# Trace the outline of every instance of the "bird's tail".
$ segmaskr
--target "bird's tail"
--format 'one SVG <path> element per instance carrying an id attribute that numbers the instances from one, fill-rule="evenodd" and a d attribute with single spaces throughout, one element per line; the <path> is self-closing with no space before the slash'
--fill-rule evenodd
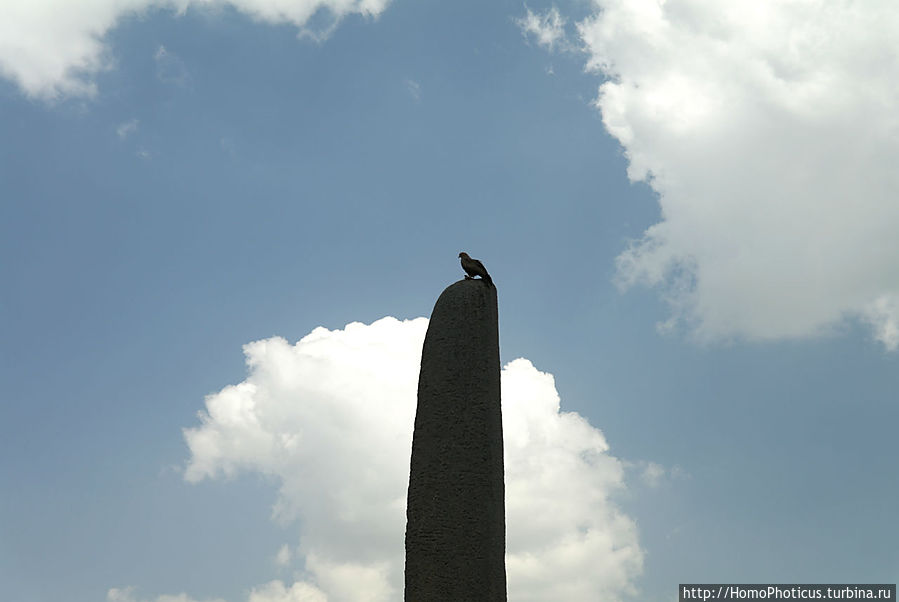
<path id="1" fill-rule="evenodd" d="M 493 285 L 493 283 L 492 279 L 489 274 L 485 272 L 485 273 L 482 277 L 482 279 L 488 283 L 489 285 Z"/>

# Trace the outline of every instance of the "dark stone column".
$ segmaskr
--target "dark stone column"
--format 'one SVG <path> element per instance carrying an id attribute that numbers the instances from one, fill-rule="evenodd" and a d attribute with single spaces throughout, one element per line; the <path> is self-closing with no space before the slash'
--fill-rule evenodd
<path id="1" fill-rule="evenodd" d="M 405 584 L 405 602 L 489 602 L 506 600 L 503 444 L 501 412 L 497 298 L 496 288 L 478 279 L 458 281 L 444 290 L 433 309 L 423 348 L 413 440 L 407 510 Z"/>

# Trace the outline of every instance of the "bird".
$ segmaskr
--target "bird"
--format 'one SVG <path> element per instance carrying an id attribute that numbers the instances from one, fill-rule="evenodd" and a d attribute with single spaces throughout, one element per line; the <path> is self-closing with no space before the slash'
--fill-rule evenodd
<path id="1" fill-rule="evenodd" d="M 474 276 L 480 276 L 482 280 L 492 285 L 492 279 L 481 261 L 472 258 L 465 252 L 460 252 L 458 256 L 460 259 L 461 266 L 466 273 L 466 279 L 470 279 Z"/>

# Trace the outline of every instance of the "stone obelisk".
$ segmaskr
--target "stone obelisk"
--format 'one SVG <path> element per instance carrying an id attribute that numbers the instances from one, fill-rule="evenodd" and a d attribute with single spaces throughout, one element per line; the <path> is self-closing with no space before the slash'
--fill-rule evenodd
<path id="1" fill-rule="evenodd" d="M 466 279 L 448 286 L 438 298 L 432 314 L 423 347 L 413 441 L 407 511 L 405 581 L 405 602 L 506 602 L 504 483 L 497 298 L 495 287 L 479 279 Z"/>

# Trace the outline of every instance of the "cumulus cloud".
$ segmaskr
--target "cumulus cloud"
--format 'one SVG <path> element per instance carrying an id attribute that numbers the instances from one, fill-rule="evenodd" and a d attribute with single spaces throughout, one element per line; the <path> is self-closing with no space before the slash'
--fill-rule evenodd
<path id="1" fill-rule="evenodd" d="M 526 38 L 533 37 L 540 46 L 544 46 L 551 51 L 558 46 L 566 46 L 566 37 L 564 27 L 566 21 L 561 15 L 557 7 L 553 6 L 543 14 L 535 13 L 527 6 L 525 16 L 516 20 L 519 27 Z"/>
<path id="2" fill-rule="evenodd" d="M 848 317 L 870 323 L 877 338 L 890 350 L 899 344 L 899 175 L 894 167 L 899 153 L 899 54 L 894 49 L 899 30 L 899 8 L 893 2 L 873 1 L 861 4 L 832 1 L 715 0 L 595 0 L 596 12 L 577 26 L 589 56 L 588 67 L 606 76 L 596 100 L 606 128 L 624 146 L 631 180 L 646 180 L 658 194 L 662 218 L 617 258 L 619 282 L 625 288 L 639 283 L 659 288 L 672 310 L 667 326 L 686 325 L 700 340 L 797 338 L 829 333 Z"/>
<path id="3" fill-rule="evenodd" d="M 502 372 L 503 418 L 505 459 L 507 530 L 507 566 L 510 599 L 524 602 L 554 600 L 582 601 L 619 599 L 622 593 L 633 593 L 632 581 L 642 568 L 642 558 L 633 521 L 619 510 L 608 496 L 623 486 L 623 463 L 608 453 L 609 447 L 602 433 L 577 413 L 561 411 L 559 398 L 552 375 L 538 371 L 527 359 L 518 359 L 505 366 Z"/>
<path id="4" fill-rule="evenodd" d="M 330 602 L 387 601 L 401 598 L 404 555 L 405 502 L 420 355 L 427 324 L 424 318 L 404 321 L 386 317 L 369 325 L 354 323 L 341 330 L 317 329 L 293 345 L 278 337 L 250 343 L 244 349 L 249 369 L 248 378 L 207 397 L 198 425 L 183 432 L 191 453 L 184 477 L 193 482 L 254 472 L 272 476 L 280 486 L 274 513 L 281 521 L 297 520 L 301 533 L 295 556 L 303 571 L 294 587 L 323 593 Z M 630 591 L 643 563 L 634 523 L 610 498 L 624 487 L 623 463 L 611 455 L 603 434 L 576 413 L 562 412 L 552 376 L 537 370 L 529 361 L 519 358 L 502 370 L 507 512 L 507 565 L 510 600 L 616 600 Z"/>
<path id="5" fill-rule="evenodd" d="M 123 18 L 156 9 L 174 10 L 182 13 L 190 8 L 209 9 L 229 6 L 257 20 L 272 24 L 287 23 L 297 27 L 301 35 L 311 35 L 319 39 L 326 34 L 344 17 L 351 14 L 377 16 L 384 10 L 389 0 L 95 0 L 91 2 L 73 2 L 69 0 L 4 0 L 0 5 L 0 75 L 15 81 L 30 97 L 55 98 L 62 96 L 89 96 L 97 93 L 93 76 L 114 63 L 104 40 L 105 35 Z M 308 26 L 310 20 L 320 14 L 329 14 L 331 25 L 326 32 L 313 32 Z"/>

